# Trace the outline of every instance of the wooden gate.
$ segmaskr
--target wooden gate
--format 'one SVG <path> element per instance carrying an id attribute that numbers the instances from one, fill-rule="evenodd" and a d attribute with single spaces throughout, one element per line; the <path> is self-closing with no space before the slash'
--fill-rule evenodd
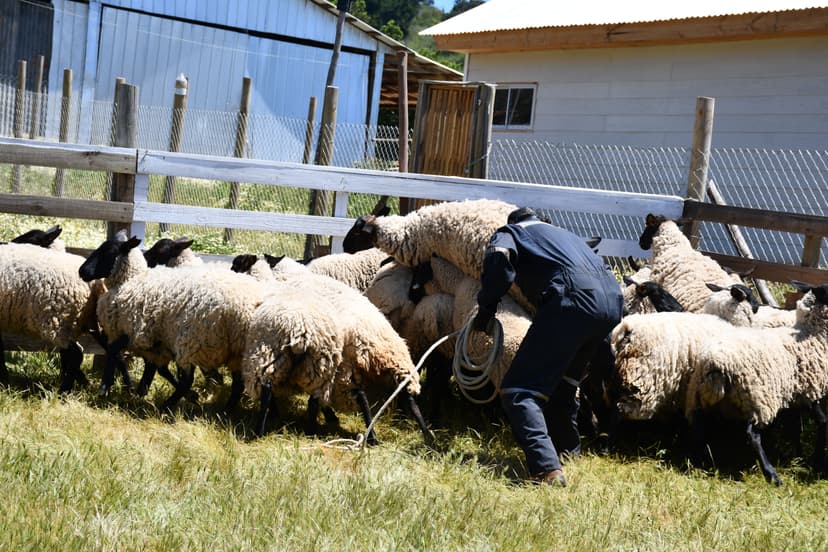
<path id="1" fill-rule="evenodd" d="M 488 156 L 491 134 L 495 87 L 491 84 L 476 82 L 421 81 L 420 85 L 414 130 L 412 158 L 409 171 L 416 173 L 479 178 L 488 178 Z M 429 200 L 417 199 L 416 207 L 435 202 Z"/>

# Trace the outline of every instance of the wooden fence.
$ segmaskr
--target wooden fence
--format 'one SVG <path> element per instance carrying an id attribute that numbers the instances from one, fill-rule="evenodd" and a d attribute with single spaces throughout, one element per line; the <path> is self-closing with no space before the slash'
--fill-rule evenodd
<path id="1" fill-rule="evenodd" d="M 362 193 L 443 200 L 496 199 L 537 208 L 600 214 L 645 217 L 649 212 L 673 219 L 684 218 L 696 221 L 722 222 L 801 234 L 805 235 L 803 259 L 828 235 L 828 217 L 813 216 L 707 204 L 679 197 L 520 183 L 482 179 L 390 172 L 176 153 L 127 148 L 74 145 L 0 137 L 0 163 L 102 171 L 135 176 L 133 201 L 112 202 L 0 193 L 0 212 L 101 220 L 130 224 L 132 233 L 143 238 L 145 223 L 150 222 L 333 236 L 333 252 L 341 251 L 342 239 L 354 222 L 346 216 L 349 193 Z M 189 206 L 150 202 L 148 197 L 149 175 L 251 183 L 330 191 L 334 193 L 334 217 Z M 752 276 L 778 281 L 796 279 L 816 283 L 828 282 L 828 271 L 811 266 L 796 266 L 711 254 L 715 258 L 737 270 L 752 270 Z M 627 240 L 603 240 L 599 246 L 599 254 L 610 257 L 647 257 L 650 253 L 641 250 L 636 242 Z"/>

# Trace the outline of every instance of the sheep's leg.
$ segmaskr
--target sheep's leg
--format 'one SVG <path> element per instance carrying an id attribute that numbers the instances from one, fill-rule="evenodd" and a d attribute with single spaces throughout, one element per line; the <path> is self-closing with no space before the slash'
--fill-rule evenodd
<path id="1" fill-rule="evenodd" d="M 816 432 L 814 458 L 814 465 L 819 473 L 825 473 L 828 469 L 828 462 L 826 459 L 826 441 L 828 441 L 828 417 L 821 401 L 816 401 L 811 405 L 813 414 L 817 424 Z"/>
<path id="2" fill-rule="evenodd" d="M 403 389 L 401 393 L 412 416 L 415 420 L 424 436 L 424 439 L 427 444 L 432 444 L 434 437 L 429 429 L 425 420 L 415 399 L 407 390 Z"/>
<path id="3" fill-rule="evenodd" d="M 370 426 L 372 421 L 372 416 L 368 399 L 363 389 L 357 388 L 353 392 L 361 411 L 367 429 Z M 372 445 L 378 445 L 378 440 L 374 431 L 373 427 L 367 437 L 367 444 Z"/>
<path id="4" fill-rule="evenodd" d="M 60 350 L 61 378 L 61 384 L 59 388 L 59 393 L 63 393 L 71 391 L 80 369 L 83 358 L 82 348 L 75 342 L 70 342 L 66 348 Z M 85 381 L 85 376 L 82 377 Z"/>
<path id="5" fill-rule="evenodd" d="M 262 387 L 260 395 L 260 407 L 259 416 L 256 424 L 255 431 L 257 437 L 261 437 L 264 433 L 266 422 L 272 402 L 272 384 L 270 381 L 266 381 Z"/>
<path id="6" fill-rule="evenodd" d="M 331 406 L 327 405 L 321 407 L 321 409 L 327 425 L 338 426 L 340 422 L 338 417 L 336 413 Z"/>
<path id="7" fill-rule="evenodd" d="M 102 396 L 106 395 L 114 383 L 116 366 L 122 373 L 126 371 L 126 363 L 122 355 L 123 349 L 125 349 L 129 342 L 128 336 L 124 335 L 106 345 L 106 365 L 104 371 L 101 385 L 98 394 Z"/>
<path id="8" fill-rule="evenodd" d="M 434 423 L 439 423 L 441 418 L 443 404 L 449 397 L 451 371 L 449 365 L 441 360 L 427 363 L 427 369 L 423 393 L 429 405 L 429 419 Z"/>
<path id="9" fill-rule="evenodd" d="M 231 370 L 231 392 L 225 407 L 225 411 L 230 414 L 237 406 L 241 398 L 244 387 L 244 383 L 243 376 L 240 370 Z"/>
<path id="10" fill-rule="evenodd" d="M 760 463 L 761 468 L 767 481 L 772 483 L 778 486 L 781 485 L 781 481 L 777 473 L 772 465 L 769 461 L 762 446 L 760 432 L 753 422 L 749 422 L 746 429 L 747 435 Z"/>
<path id="11" fill-rule="evenodd" d="M 0 335 L 0 384 L 5 385 L 9 384 L 9 376 L 6 365 L 5 360 L 5 348 L 2 339 L 2 335 Z"/>
<path id="12" fill-rule="evenodd" d="M 164 406 L 165 409 L 170 410 L 177 404 L 180 399 L 186 396 L 190 392 L 194 377 L 194 366 L 179 366 L 179 383 L 172 395 L 165 401 Z"/>
<path id="13" fill-rule="evenodd" d="M 318 398 L 311 395 L 308 399 L 304 431 L 308 435 L 316 435 L 319 431 L 318 416 L 320 409 L 320 403 Z"/>
<path id="14" fill-rule="evenodd" d="M 145 360 L 144 363 L 144 369 L 140 380 L 136 389 L 136 394 L 142 397 L 146 395 L 158 369 L 155 364 Z M 177 385 L 177 383 L 173 385 Z"/>
<path id="15" fill-rule="evenodd" d="M 705 459 L 709 457 L 707 453 L 707 421 L 704 412 L 700 409 L 696 409 L 688 419 L 688 424 L 692 441 L 691 454 L 691 460 L 692 464 L 698 467 L 702 467 L 705 463 Z"/>

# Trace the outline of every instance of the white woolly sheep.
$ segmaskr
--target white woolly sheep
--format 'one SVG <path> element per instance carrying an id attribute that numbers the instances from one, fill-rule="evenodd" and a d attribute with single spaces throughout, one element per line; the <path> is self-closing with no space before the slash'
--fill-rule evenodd
<path id="1" fill-rule="evenodd" d="M 737 276 L 731 276 L 712 259 L 695 250 L 674 221 L 650 214 L 646 218 L 645 228 L 639 239 L 639 247 L 646 250 L 652 248 L 651 268 L 652 266 L 651 280 L 663 286 L 670 294 L 674 296 L 687 312 L 697 313 L 702 311 L 711 291 L 706 287 L 706 283 L 713 283 L 725 286 L 739 282 Z"/>
<path id="2" fill-rule="evenodd" d="M 77 340 L 80 335 L 98 329 L 95 320 L 95 302 L 102 289 L 99 283 L 91 284 L 84 282 L 78 275 L 78 269 L 84 261 L 82 257 L 29 244 L 16 243 L 0 245 L 0 332 L 17 333 L 40 339 L 59 350 L 61 359 L 61 392 L 70 391 L 75 381 L 85 385 L 86 379 L 80 369 L 83 354 Z M 8 375 L 0 351 L 0 379 L 6 382 Z"/>
<path id="3" fill-rule="evenodd" d="M 782 482 L 766 456 L 761 443 L 761 430 L 772 422 L 782 409 L 799 404 L 807 405 L 816 416 L 820 427 L 817 433 L 816 459 L 821 468 L 825 468 L 825 435 L 826 419 L 820 403 L 828 394 L 828 371 L 824 365 L 828 356 L 828 284 L 818 287 L 795 283 L 797 289 L 810 293 L 797 304 L 797 324 L 790 328 L 737 328 L 712 338 L 701 351 L 697 360 L 698 366 L 689 383 L 685 412 L 688 420 L 704 429 L 699 419 L 703 410 L 713 408 L 732 418 L 744 420 L 747 424 L 747 433 L 767 480 L 778 485 Z"/>
<path id="4" fill-rule="evenodd" d="M 715 315 L 672 312 L 636 314 L 625 317 L 611 332 L 611 344 L 615 357 L 615 369 L 611 393 L 620 413 L 626 418 L 637 420 L 651 419 L 655 416 L 681 413 L 685 403 L 687 385 L 695 367 L 698 354 L 707 341 L 718 335 L 726 334 L 735 327 Z"/>
<path id="5" fill-rule="evenodd" d="M 713 292 L 707 300 L 703 312 L 716 315 L 737 326 L 762 328 L 783 327 L 793 326 L 796 322 L 796 310 L 788 310 L 760 305 L 752 291 L 746 286 L 739 284 L 724 287 L 713 284 L 708 284 L 708 288 Z"/>
<path id="6" fill-rule="evenodd" d="M 353 253 L 343 253 L 327 255 L 310 260 L 306 265 L 311 272 L 333 278 L 361 292 L 365 291 L 373 281 L 383 262 L 388 259 L 388 255 L 379 249 L 373 248 Z"/>
<path id="7" fill-rule="evenodd" d="M 112 385 L 114 364 L 120 360 L 120 352 L 126 348 L 157 365 L 175 361 L 179 372 L 179 385 L 164 405 L 169 409 L 190 390 L 195 365 L 210 371 L 226 365 L 233 376 L 233 386 L 227 408 L 232 409 L 240 397 L 243 386 L 240 369 L 248 325 L 253 313 L 264 298 L 259 287 L 251 277 L 231 272 L 193 268 L 171 269 L 161 267 L 150 270 L 137 246 L 141 241 L 135 238 L 128 239 L 120 232 L 114 239 L 107 240 L 93 252 L 79 270 L 81 277 L 87 281 L 103 278 L 108 290 L 99 300 L 97 308 L 98 320 L 108 340 L 107 351 L 108 363 L 102 386 L 103 393 Z"/>
<path id="8" fill-rule="evenodd" d="M 372 419 L 364 390 L 370 384 L 398 384 L 411 377 L 404 390 L 407 404 L 427 439 L 431 436 L 413 398 L 420 393 L 419 377 L 405 342 L 376 307 L 364 296 L 354 289 L 332 278 L 310 272 L 308 268 L 291 259 L 283 258 L 276 261 L 272 258 L 256 261 L 255 256 L 243 255 L 234 259 L 234 270 L 245 272 L 266 283 L 273 278 L 294 288 L 298 293 L 318 297 L 324 306 L 319 316 L 328 316 L 342 336 L 342 360 L 335 373 L 333 380 L 316 378 L 306 373 L 297 379 L 298 372 L 294 366 L 293 384 L 301 383 L 303 389 L 317 399 L 324 406 L 353 409 L 355 398 L 368 425 Z M 247 393 L 255 398 L 260 395 L 260 390 L 249 384 Z M 273 374 L 274 387 L 281 382 L 281 376 Z M 250 363 L 251 370 L 262 370 L 261 366 Z M 263 381 L 263 376 L 254 376 L 247 379 Z"/>

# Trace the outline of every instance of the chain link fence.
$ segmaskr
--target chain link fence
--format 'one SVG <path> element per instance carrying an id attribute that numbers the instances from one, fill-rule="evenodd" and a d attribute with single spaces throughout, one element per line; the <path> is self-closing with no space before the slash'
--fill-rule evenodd
<path id="1" fill-rule="evenodd" d="M 577 145 L 529 141 L 497 140 L 491 144 L 489 174 L 492 179 L 655 194 L 686 195 L 690 148 Z M 828 150 L 773 150 L 749 148 L 713 148 L 709 174 L 728 204 L 828 216 Z M 190 109 L 174 119 L 172 107 L 140 106 L 138 114 L 138 148 L 168 150 L 175 120 L 182 123 L 179 151 L 218 156 L 234 156 L 239 113 Z M 16 99 L 16 79 L 0 78 L 0 135 L 15 136 L 15 119 L 22 125 L 21 136 L 35 136 L 58 142 L 63 114 L 66 140 L 74 143 L 79 135 L 78 98 L 65 102 L 61 98 L 27 92 L 21 102 Z M 292 162 L 313 162 L 320 126 L 304 120 L 249 114 L 243 155 L 250 158 Z M 55 196 L 59 187 L 65 197 L 102 200 L 107 198 L 107 175 L 95 172 L 0 165 L 0 191 Z M 397 169 L 398 128 L 340 124 L 335 129 L 333 165 L 393 171 Z M 222 228 L 168 226 L 169 235 L 195 235 L 199 250 L 220 253 L 263 251 L 302 256 L 302 236 L 235 231 L 233 244 L 224 242 Z M 150 201 L 164 201 L 165 189 L 175 184 L 167 199 L 176 204 L 221 208 L 229 206 L 231 182 L 177 178 L 174 182 L 159 176 L 150 178 Z M 298 214 L 309 212 L 310 189 L 239 183 L 238 209 Z M 556 211 L 549 214 L 555 222 L 581 235 L 635 241 L 643 228 L 640 218 Z M 799 263 L 803 244 L 800 235 L 746 228 L 742 231 L 756 258 L 792 264 Z M 113 127 L 113 105 L 109 102 L 93 103 L 90 143 L 112 145 Z M 720 224 L 702 223 L 702 248 L 722 253 L 737 254 L 725 229 Z M 379 196 L 367 194 L 351 194 L 348 215 L 354 218 L 371 210 Z M 75 222 L 85 229 L 83 243 L 99 241 L 103 234 L 103 224 Z M 162 235 L 158 224 L 147 225 L 148 241 Z M 33 106 L 40 101 L 39 120 L 32 121 Z M 824 246 L 820 261 L 824 267 L 828 253 Z M 62 187 L 56 185 L 56 173 L 62 176 Z"/>
<path id="2" fill-rule="evenodd" d="M 691 149 L 676 147 L 641 147 L 551 144 L 543 142 L 501 140 L 492 143 L 489 176 L 494 179 L 609 190 L 686 196 Z M 828 216 L 828 150 L 773 150 L 750 148 L 713 148 L 708 178 L 715 182 L 728 205 Z M 641 218 L 553 211 L 547 213 L 556 223 L 584 236 L 601 236 L 608 239 L 637 240 L 644 226 Z M 743 227 L 743 233 L 756 258 L 798 265 L 802 251 L 802 235 Z M 738 255 L 723 224 L 701 223 L 701 245 L 704 249 L 725 254 Z M 825 267 L 828 248 L 823 246 L 820 265 Z"/>

